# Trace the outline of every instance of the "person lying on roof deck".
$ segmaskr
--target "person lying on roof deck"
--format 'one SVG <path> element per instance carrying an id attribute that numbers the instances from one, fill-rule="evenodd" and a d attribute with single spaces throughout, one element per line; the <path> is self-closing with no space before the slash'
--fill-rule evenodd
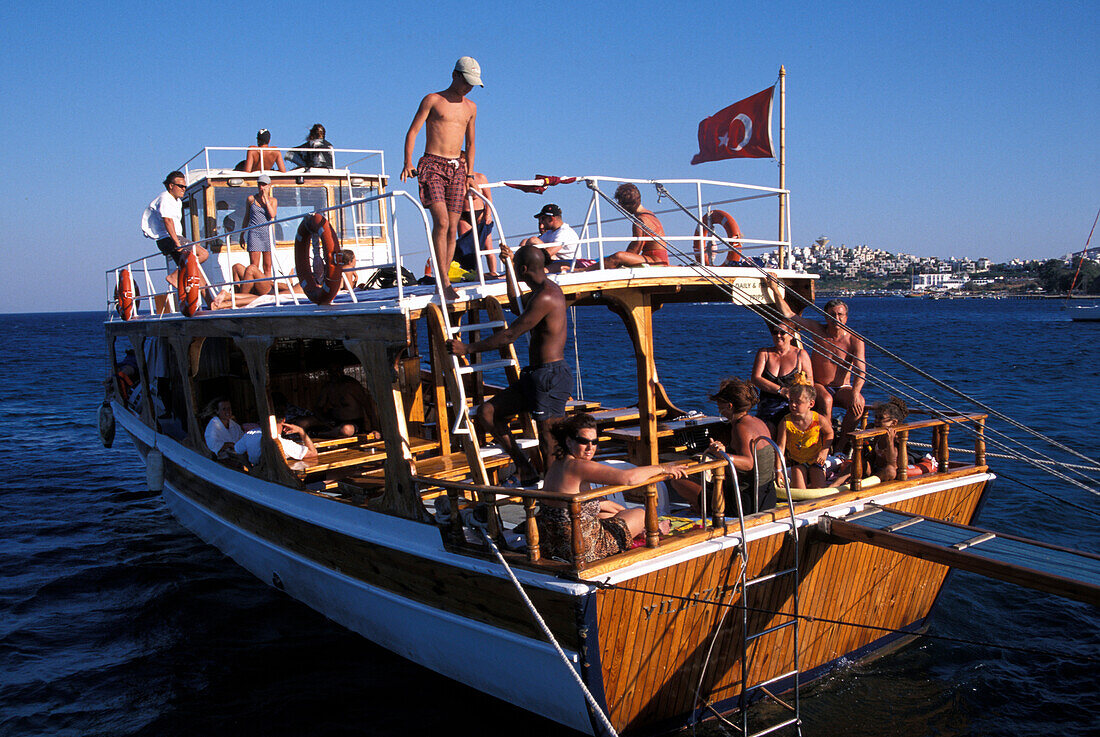
<path id="1" fill-rule="evenodd" d="M 281 150 L 269 148 L 271 133 L 266 129 L 260 129 L 257 133 L 257 145 L 249 147 L 244 164 L 244 171 L 248 172 L 268 170 L 277 170 L 281 172 L 286 172 L 286 167 Z"/>
<path id="2" fill-rule="evenodd" d="M 749 414 L 757 399 L 757 390 L 752 384 L 737 378 L 729 378 L 722 381 L 717 392 L 709 397 L 717 403 L 719 414 L 731 423 L 727 436 L 711 438 L 710 450 L 729 455 L 737 472 L 737 486 L 741 495 L 743 513 L 747 515 L 774 507 L 776 503 L 775 483 L 775 449 L 765 439 L 771 438 L 768 426 L 760 419 Z M 701 511 L 699 501 L 702 488 L 698 482 L 687 478 L 670 482 L 670 487 L 691 504 L 696 511 Z M 730 479 L 725 480 L 725 514 L 731 517 L 736 511 L 736 501 L 733 497 L 734 485 Z M 754 472 L 754 444 L 759 464 L 758 472 Z"/>
<path id="3" fill-rule="evenodd" d="M 592 500 L 581 504 L 581 536 L 585 543 L 579 560 L 573 561 L 572 540 L 572 517 L 567 503 L 554 500 L 541 500 L 538 521 L 541 547 L 545 555 L 577 563 L 586 563 L 630 549 L 633 539 L 645 531 L 645 510 L 641 508 L 628 509 L 607 500 Z M 670 474 L 675 480 L 684 478 L 684 466 L 671 463 L 630 468 L 620 468 L 593 461 L 598 441 L 595 418 L 585 413 L 580 413 L 560 420 L 550 428 L 555 438 L 554 459 L 547 470 L 543 490 L 574 495 L 591 489 L 591 483 L 600 486 L 637 485 L 660 474 Z"/>
<path id="4" fill-rule="evenodd" d="M 235 454 L 235 445 L 243 437 L 244 432 L 234 418 L 231 402 L 226 397 L 217 397 L 207 405 L 204 415 L 213 414 L 205 430 L 205 440 L 209 449 L 219 460 L 228 459 Z"/>
<path id="5" fill-rule="evenodd" d="M 826 417 L 813 410 L 816 392 L 812 385 L 798 384 L 791 387 L 788 392 L 790 411 L 779 425 L 776 441 L 789 463 L 790 481 L 791 488 L 824 488 L 826 484 L 826 463 L 833 439 L 832 422 Z"/>
<path id="6" fill-rule="evenodd" d="M 448 340 L 446 346 L 456 357 L 504 347 L 530 331 L 529 365 L 521 371 L 519 380 L 478 407 L 476 421 L 480 431 L 488 431 L 515 462 L 521 483 L 528 486 L 538 480 L 538 475 L 530 459 L 516 443 L 508 427 L 509 421 L 521 412 L 528 412 L 537 424 L 541 451 L 545 463 L 552 451 L 549 423 L 551 419 L 565 414 L 565 407 L 573 389 L 573 375 L 563 356 L 567 329 L 566 301 L 561 288 L 547 277 L 544 254 L 538 247 L 528 245 L 520 248 L 512 259 L 516 278 L 530 287 L 522 314 L 506 328 L 485 339 L 467 345 L 458 339 Z M 507 288 L 513 300 L 520 300 L 510 280 Z M 511 256 L 511 250 L 502 245 L 501 252 L 506 259 Z M 513 307 L 518 313 L 518 301 L 513 301 Z"/>
<path id="7" fill-rule="evenodd" d="M 538 222 L 539 235 L 524 239 L 520 245 L 533 245 L 542 247 L 547 259 L 547 270 L 552 273 L 558 273 L 570 270 L 579 244 L 579 237 L 573 228 L 563 221 L 561 208 L 557 204 L 549 203 L 534 215 Z"/>
<path id="8" fill-rule="evenodd" d="M 813 370 L 810 358 L 805 350 L 794 344 L 795 330 L 789 322 L 783 320 L 767 326 L 775 346 L 760 348 L 756 355 L 752 372 L 752 383 L 761 391 L 756 416 L 768 424 L 774 434 L 780 420 L 788 411 L 789 388 L 798 383 L 813 383 Z"/>
<path id="9" fill-rule="evenodd" d="M 865 410 L 865 399 L 862 394 L 866 370 L 864 341 L 847 328 L 848 306 L 842 300 L 832 299 L 824 305 L 827 323 L 796 315 L 787 302 L 778 286 L 772 282 L 771 287 L 777 307 L 783 315 L 812 334 L 815 340 L 814 350 L 811 358 L 818 399 L 817 410 L 830 418 L 834 407 L 843 407 L 846 411 L 840 430 L 838 450 L 845 450 L 849 441 L 848 434 L 855 429 Z"/>
<path id="10" fill-rule="evenodd" d="M 316 417 L 323 422 L 329 423 L 332 429 L 318 432 L 319 435 L 331 437 L 350 437 L 354 435 L 367 434 L 374 435 L 376 411 L 372 399 L 356 379 L 344 373 L 344 367 L 339 361 L 332 361 L 328 367 L 329 379 L 322 389 L 315 411 Z"/>
<path id="11" fill-rule="evenodd" d="M 297 425 L 287 422 L 285 418 L 285 406 L 275 406 L 274 413 L 276 424 L 276 436 L 282 453 L 287 459 L 312 463 L 318 459 L 318 453 L 316 447 L 304 429 Z M 259 462 L 261 455 L 262 429 L 257 428 L 247 431 L 234 447 L 236 453 L 247 458 L 249 463 L 254 465 Z M 291 439 L 286 435 L 297 435 L 300 443 Z"/>
<path id="12" fill-rule="evenodd" d="M 617 188 L 614 197 L 620 206 L 633 217 L 632 233 L 635 240 L 629 243 L 625 251 L 616 252 L 604 260 L 604 268 L 613 268 L 646 264 L 669 266 L 669 259 L 663 238 L 665 234 L 662 224 L 653 212 L 641 205 L 641 196 L 637 187 L 630 183 L 623 183 Z M 600 268 L 598 263 L 582 270 L 595 270 Z"/>

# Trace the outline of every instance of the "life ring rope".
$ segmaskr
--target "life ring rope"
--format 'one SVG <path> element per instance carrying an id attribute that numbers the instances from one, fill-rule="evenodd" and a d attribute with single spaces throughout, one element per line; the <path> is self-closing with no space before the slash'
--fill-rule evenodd
<path id="1" fill-rule="evenodd" d="M 703 214 L 702 221 L 705 226 L 712 228 L 720 224 L 725 231 L 727 240 L 732 241 L 732 247 L 722 265 L 736 264 L 742 261 L 743 257 L 739 238 L 743 237 L 736 220 L 728 213 L 722 210 L 713 210 Z M 711 265 L 711 252 L 716 249 L 708 240 L 705 228 L 699 227 L 696 231 L 695 247 L 697 260 L 704 265 Z"/>
<path id="2" fill-rule="evenodd" d="M 329 304 L 339 291 L 343 269 L 344 259 L 337 237 L 331 225 L 321 213 L 314 213 L 302 219 L 297 231 L 295 241 L 295 269 L 301 288 L 309 300 L 319 305 Z M 320 249 L 315 259 L 313 252 L 315 236 L 319 241 Z"/>

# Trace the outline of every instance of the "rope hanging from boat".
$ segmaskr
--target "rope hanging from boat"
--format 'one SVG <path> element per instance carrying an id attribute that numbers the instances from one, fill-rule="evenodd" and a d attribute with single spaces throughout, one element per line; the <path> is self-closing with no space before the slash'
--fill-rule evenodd
<path id="1" fill-rule="evenodd" d="M 886 633 L 914 636 L 962 644 L 994 648 L 1033 655 L 1061 658 L 1081 662 L 1093 662 L 1098 659 L 1092 656 L 1066 652 L 1058 652 L 1011 645 L 998 642 L 990 642 L 895 628 L 801 614 L 794 614 L 766 608 L 746 606 L 742 604 L 726 603 L 709 599 L 648 590 L 602 581 L 581 579 L 577 578 L 577 582 L 593 585 L 601 589 L 623 591 L 676 600 L 698 605 L 733 608 L 753 613 L 782 616 L 803 620 L 809 623 L 822 623 L 874 630 Z"/>
<path id="2" fill-rule="evenodd" d="M 570 674 L 581 689 L 588 704 L 609 734 L 618 737 L 617 733 L 607 717 L 573 666 L 516 577 L 495 543 L 485 530 L 478 528 L 478 530 L 491 549 L 519 593 L 523 601 L 541 629 L 562 660 Z"/>
<path id="3" fill-rule="evenodd" d="M 1080 459 L 1095 463 L 1093 459 L 1013 419 L 931 375 L 853 329 L 844 326 L 854 335 L 862 339 L 867 344 L 935 384 L 971 402 L 996 417 Z M 727 279 L 701 264 L 695 263 L 679 250 L 665 241 L 666 247 L 675 253 L 691 268 L 730 296 L 739 295 L 750 301 L 750 296 Z M 662 183 L 653 182 L 660 197 L 666 197 L 696 222 L 703 229 L 728 247 L 733 247 L 710 226 L 705 223 L 669 193 Z M 1033 459 L 1020 455 L 1018 459 L 1081 489 L 1100 496 L 1100 491 L 1045 466 L 1032 463 Z M 589 187 L 652 237 L 662 240 L 598 188 L 593 181 L 588 180 Z M 887 376 L 932 401 L 941 404 L 950 411 L 959 412 L 945 402 L 914 387 L 883 371 Z M 812 335 L 810 341 L 827 359 L 837 365 L 841 365 L 834 352 Z M 1019 444 L 1026 450 L 1043 458 L 1053 464 L 1058 462 L 993 428 L 987 428 L 991 433 L 1002 435 Z M 783 288 L 782 282 L 751 260 L 747 260 L 768 282 Z M 951 419 L 932 406 L 917 400 L 917 405 L 923 405 L 941 419 Z M 778 324 L 778 318 L 761 311 L 761 315 L 770 325 Z M 815 305 L 809 305 L 825 316 L 826 321 L 834 320 Z M 988 441 L 1005 450 L 1014 449 L 995 441 Z M 975 434 L 976 430 L 963 425 L 964 429 Z M 869 379 L 865 371 L 862 378 Z M 1091 466 L 1096 470 L 1100 470 L 1100 466 Z M 885 382 L 873 382 L 883 386 Z"/>

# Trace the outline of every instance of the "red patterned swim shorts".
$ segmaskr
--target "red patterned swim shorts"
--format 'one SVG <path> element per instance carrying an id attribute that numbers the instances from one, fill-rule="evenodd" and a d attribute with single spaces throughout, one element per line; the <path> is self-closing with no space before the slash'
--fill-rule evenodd
<path id="1" fill-rule="evenodd" d="M 464 210 L 467 187 L 466 167 L 462 159 L 450 159 L 430 154 L 424 154 L 417 163 L 417 173 L 421 202 L 426 207 L 436 202 L 443 202 L 450 213 L 460 213 Z"/>

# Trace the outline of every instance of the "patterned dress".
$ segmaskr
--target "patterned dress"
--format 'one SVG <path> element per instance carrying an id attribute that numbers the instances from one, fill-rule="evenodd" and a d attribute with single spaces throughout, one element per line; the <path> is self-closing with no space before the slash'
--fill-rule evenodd
<path id="1" fill-rule="evenodd" d="M 246 252 L 270 252 L 272 248 L 271 228 L 260 227 L 246 232 Z M 254 199 L 249 205 L 249 214 L 247 225 L 252 226 L 261 225 L 270 221 L 265 208 Z"/>
<path id="2" fill-rule="evenodd" d="M 581 505 L 580 533 L 585 545 L 578 563 L 588 563 L 630 549 L 632 541 L 628 526 L 623 519 L 615 517 L 600 519 L 600 500 L 591 500 Z M 572 516 L 568 508 L 542 506 L 538 518 L 540 545 L 543 555 L 572 562 Z"/>

